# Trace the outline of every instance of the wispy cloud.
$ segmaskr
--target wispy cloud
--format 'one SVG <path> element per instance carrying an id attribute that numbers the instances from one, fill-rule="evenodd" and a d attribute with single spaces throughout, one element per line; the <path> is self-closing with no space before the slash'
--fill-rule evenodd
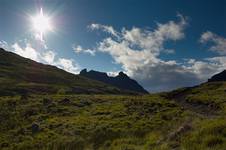
<path id="1" fill-rule="evenodd" d="M 0 47 L 4 49 L 8 49 L 9 47 L 8 43 L 6 41 L 2 40 L 0 40 Z"/>
<path id="2" fill-rule="evenodd" d="M 75 53 L 87 53 L 93 56 L 94 56 L 96 51 L 94 50 L 88 49 L 84 49 L 81 45 L 77 45 L 76 47 L 75 43 L 72 47 L 72 49 L 73 49 Z"/>
<path id="3" fill-rule="evenodd" d="M 26 45 L 23 49 L 18 43 L 14 43 L 12 46 L 13 49 L 15 53 L 26 58 L 29 58 L 33 60 L 40 61 L 39 59 L 41 58 L 39 53 L 33 48 L 31 46 L 29 43 L 26 43 Z"/>
<path id="4" fill-rule="evenodd" d="M 92 30 L 101 30 L 105 32 L 109 33 L 114 36 L 117 37 L 119 37 L 118 33 L 119 34 L 116 30 L 114 30 L 112 26 L 104 25 L 100 24 L 96 24 L 94 23 L 88 26 L 88 28 Z"/>
<path id="5" fill-rule="evenodd" d="M 226 53 L 226 38 L 224 38 L 210 31 L 207 31 L 205 32 L 201 35 L 200 42 L 205 44 L 209 43 L 212 45 L 208 48 L 212 51 L 219 53 L 221 55 L 225 55 Z"/>
<path id="6" fill-rule="evenodd" d="M 63 58 L 59 58 L 55 63 L 57 67 L 58 66 L 60 68 L 61 68 L 67 71 L 72 73 L 76 73 L 77 74 L 79 72 L 80 68 L 77 64 L 74 63 L 74 60 L 70 59 Z"/>

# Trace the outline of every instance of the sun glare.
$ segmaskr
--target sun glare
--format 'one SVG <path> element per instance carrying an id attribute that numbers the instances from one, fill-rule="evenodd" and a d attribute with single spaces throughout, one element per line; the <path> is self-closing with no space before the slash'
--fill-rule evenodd
<path id="1" fill-rule="evenodd" d="M 34 30 L 38 33 L 41 40 L 43 40 L 43 34 L 48 31 L 52 30 L 52 28 L 51 24 L 50 19 L 49 17 L 44 15 L 42 9 L 41 7 L 40 12 L 37 16 L 33 17 L 32 18 L 32 23 Z"/>

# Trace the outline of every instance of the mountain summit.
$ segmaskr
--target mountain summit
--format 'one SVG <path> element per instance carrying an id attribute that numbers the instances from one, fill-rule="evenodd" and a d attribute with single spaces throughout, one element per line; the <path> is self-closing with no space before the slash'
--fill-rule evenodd
<path id="1" fill-rule="evenodd" d="M 222 81 L 226 81 L 226 70 L 223 71 L 211 77 L 208 81 L 209 82 L 213 82 Z"/>
<path id="2" fill-rule="evenodd" d="M 120 89 L 133 91 L 135 92 L 147 94 L 148 93 L 142 86 L 138 84 L 138 82 L 134 80 L 129 77 L 124 73 L 123 72 L 119 72 L 119 74 L 117 76 L 113 77 L 107 75 L 107 73 L 95 71 L 93 70 L 87 72 L 87 69 L 83 69 L 80 73 L 80 75 L 91 79 L 103 82 L 107 84 L 109 84 L 116 87 Z"/>

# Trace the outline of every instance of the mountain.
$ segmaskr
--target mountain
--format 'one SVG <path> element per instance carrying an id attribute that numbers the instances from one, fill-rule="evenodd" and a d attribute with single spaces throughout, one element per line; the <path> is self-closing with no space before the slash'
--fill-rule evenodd
<path id="1" fill-rule="evenodd" d="M 223 71 L 211 77 L 208 81 L 209 82 L 213 82 L 222 81 L 226 81 L 226 70 Z"/>
<path id="2" fill-rule="evenodd" d="M 207 116 L 211 116 L 215 115 L 216 110 L 219 110 L 224 108 L 222 107 L 226 107 L 226 101 L 224 97 L 226 96 L 226 70 L 225 70 L 220 73 L 213 75 L 207 82 L 191 87 L 187 87 L 178 89 L 168 93 L 167 94 L 166 98 L 175 100 L 178 103 L 182 105 L 186 108 L 192 109 L 195 112 L 200 113 Z"/>
<path id="3" fill-rule="evenodd" d="M 170 92 L 140 95 L 128 95 L 129 91 L 123 90 L 102 82 L 90 79 L 81 75 L 75 75 L 52 66 L 41 64 L 0 49 L 0 150 L 22 150 L 26 149 L 35 150 L 44 150 L 48 149 L 61 150 L 88 150 L 116 150 L 120 149 L 143 150 L 149 149 L 158 150 L 223 150 L 226 146 L 226 81 L 212 82 L 207 82 L 197 86 L 187 88 L 183 88 Z M 80 73 L 87 75 L 91 73 L 103 81 L 109 82 L 109 78 L 120 83 L 137 83 L 122 72 L 116 77 L 108 77 L 106 73 L 84 70 Z M 35 93 L 28 96 L 20 94 L 30 92 Z M 90 95 L 93 93 L 102 93 L 98 95 Z M 48 93 L 58 93 L 62 94 L 50 94 Z M 126 95 L 115 95 L 117 94 L 128 94 Z"/>
<path id="4" fill-rule="evenodd" d="M 226 144 L 226 82 L 208 82 L 194 87 L 178 89 L 172 92 L 141 95 L 134 96 L 128 95 L 90 95 L 84 94 L 80 95 L 76 94 L 66 95 L 31 95 L 26 98 L 17 95 L 8 97 L 0 96 L 0 149 L 5 150 L 66 150 L 160 150 L 225 150 Z"/>
<path id="5" fill-rule="evenodd" d="M 0 48 L 0 95 L 9 95 L 21 93 L 43 93 L 41 94 L 48 93 L 76 93 L 89 94 L 93 93 L 100 94 L 134 94 L 134 92 L 123 90 L 104 83 L 99 81 L 92 80 L 80 75 L 75 75 L 67 72 L 54 66 L 46 65 L 42 64 L 26 58 L 24 58 L 18 55 Z"/>
<path id="6" fill-rule="evenodd" d="M 123 72 L 119 72 L 119 74 L 117 76 L 113 77 L 108 76 L 107 73 L 101 72 L 96 71 L 92 70 L 88 72 L 87 73 L 87 69 L 83 69 L 80 73 L 80 75 L 88 78 L 103 82 L 107 84 L 109 84 L 118 88 L 121 89 L 133 91 L 140 93 L 147 94 L 148 92 L 140 85 L 134 80 L 129 77 L 124 73 Z"/>

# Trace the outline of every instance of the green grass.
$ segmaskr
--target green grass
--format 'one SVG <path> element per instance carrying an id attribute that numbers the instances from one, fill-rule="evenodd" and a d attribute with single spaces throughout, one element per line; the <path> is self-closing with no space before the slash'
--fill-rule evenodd
<path id="1" fill-rule="evenodd" d="M 221 150 L 225 147 L 226 139 L 226 124 L 224 112 L 213 118 L 209 118 L 197 116 L 194 112 L 184 109 L 175 102 L 164 98 L 160 95 L 155 94 L 143 96 L 97 95 L 58 95 L 31 95 L 28 97 L 15 96 L 11 97 L 0 97 L 0 149 L 7 150 L 15 149 L 54 150 L 84 150 L 162 150 L 180 149 L 189 150 Z"/>
<path id="2" fill-rule="evenodd" d="M 190 89 L 192 90 L 188 92 L 190 93 L 186 96 L 186 101 L 190 103 L 207 105 L 208 106 L 216 108 L 220 108 L 223 110 L 225 110 L 226 98 L 226 82 L 210 82 L 212 83 L 208 83 L 202 84 L 203 85 Z"/>
<path id="3" fill-rule="evenodd" d="M 62 96 L 60 95 L 42 96 L 33 95 L 27 99 L 22 99 L 18 96 L 12 97 L 2 97 L 0 101 L 0 119 L 5 121 L 1 122 L 0 131 L 0 144 L 2 148 L 9 149 L 72 149 L 75 147 L 82 149 L 127 149 L 131 147 L 131 149 L 147 149 L 157 146 L 157 142 L 164 138 L 164 135 L 169 133 L 169 131 L 173 129 L 171 125 L 178 126 L 186 119 L 186 112 L 183 111 L 173 102 L 168 101 L 156 95 L 148 96 L 133 96 L 91 95 L 72 95 Z M 32 131 L 31 125 L 37 124 L 39 127 L 38 131 Z M 66 97 L 69 101 L 65 100 Z"/>
<path id="4" fill-rule="evenodd" d="M 183 138 L 183 142 L 182 144 L 184 149 L 191 150 L 198 150 L 203 149 L 210 150 L 214 149 L 215 150 L 221 150 L 225 148 L 226 146 L 226 122 L 225 118 L 219 118 L 221 119 L 216 119 L 206 120 L 201 122 L 197 122 L 197 124 L 195 124 L 196 128 L 197 129 L 193 131 Z"/>

